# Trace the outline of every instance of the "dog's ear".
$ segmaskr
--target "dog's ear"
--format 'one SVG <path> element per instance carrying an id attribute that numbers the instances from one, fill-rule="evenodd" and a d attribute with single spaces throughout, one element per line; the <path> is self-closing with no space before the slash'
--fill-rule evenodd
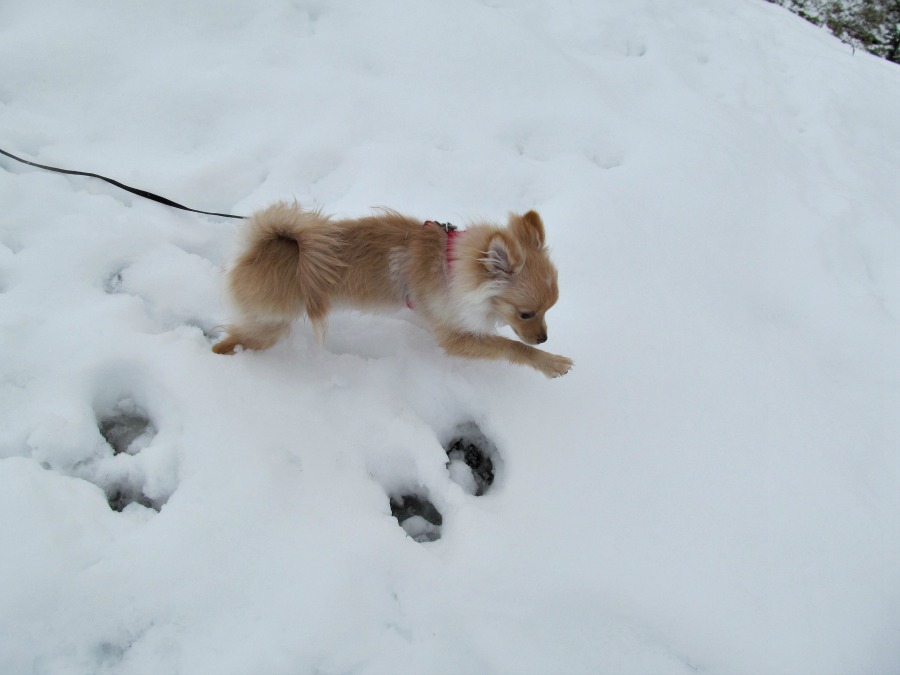
<path id="1" fill-rule="evenodd" d="M 543 248 L 545 241 L 545 232 L 543 223 L 539 214 L 535 210 L 531 210 L 523 215 L 511 215 L 510 220 L 510 229 L 517 240 L 527 247 L 539 249 Z"/>
<path id="2" fill-rule="evenodd" d="M 502 232 L 497 232 L 489 241 L 488 248 L 483 261 L 489 273 L 495 278 L 508 278 L 515 274 L 521 266 L 521 254 L 516 243 L 505 236 Z"/>

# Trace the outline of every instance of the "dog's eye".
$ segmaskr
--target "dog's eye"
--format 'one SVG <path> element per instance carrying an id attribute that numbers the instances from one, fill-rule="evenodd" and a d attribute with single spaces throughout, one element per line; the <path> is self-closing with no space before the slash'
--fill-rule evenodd
<path id="1" fill-rule="evenodd" d="M 518 317 L 522 320 L 526 320 L 530 319 L 534 317 L 536 313 L 534 312 L 520 312 Z"/>

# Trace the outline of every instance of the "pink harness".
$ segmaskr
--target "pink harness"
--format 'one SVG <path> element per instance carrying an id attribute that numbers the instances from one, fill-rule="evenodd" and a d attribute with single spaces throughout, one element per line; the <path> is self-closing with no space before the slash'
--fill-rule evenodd
<path id="1" fill-rule="evenodd" d="M 454 239 L 461 233 L 454 225 L 448 223 L 443 223 L 429 220 L 424 222 L 423 228 L 430 226 L 436 226 L 443 230 L 447 234 L 446 247 L 446 258 L 448 271 L 451 269 L 453 257 L 452 256 Z M 414 306 L 410 298 L 407 296 L 406 301 L 406 305 L 409 309 L 414 310 Z"/>

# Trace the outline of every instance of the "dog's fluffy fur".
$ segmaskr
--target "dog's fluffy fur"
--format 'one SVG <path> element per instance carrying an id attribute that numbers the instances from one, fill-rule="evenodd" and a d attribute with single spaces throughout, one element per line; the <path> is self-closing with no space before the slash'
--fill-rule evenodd
<path id="1" fill-rule="evenodd" d="M 443 228 L 386 210 L 360 219 L 337 220 L 292 204 L 278 203 L 254 215 L 248 225 L 246 246 L 228 275 L 229 292 L 238 312 L 237 320 L 228 327 L 228 335 L 212 348 L 219 354 L 232 354 L 238 345 L 255 350 L 268 349 L 288 332 L 293 321 L 305 313 L 320 341 L 324 336 L 327 313 L 336 304 L 371 309 L 410 306 L 425 320 L 447 354 L 472 358 L 505 359 L 513 363 L 527 364 L 553 378 L 570 370 L 573 361 L 532 347 L 547 340 L 546 312 L 558 299 L 557 272 L 547 253 L 543 221 L 535 211 L 510 216 L 507 228 L 483 223 L 455 233 L 450 246 Z M 508 324 L 525 344 L 493 334 L 499 324 Z"/>

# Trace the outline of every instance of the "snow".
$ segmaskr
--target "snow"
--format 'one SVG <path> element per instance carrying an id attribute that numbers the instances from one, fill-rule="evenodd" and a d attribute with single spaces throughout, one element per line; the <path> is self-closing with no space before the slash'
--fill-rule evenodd
<path id="1" fill-rule="evenodd" d="M 457 225 L 536 207 L 542 215 L 560 275 L 561 301 L 549 314 L 549 350 L 574 358 L 575 370 L 553 382 L 523 367 L 448 358 L 409 310 L 378 316 L 343 311 L 333 317 L 322 349 L 304 324 L 271 351 L 220 357 L 209 348 L 229 314 L 222 281 L 242 224 L 168 209 L 88 179 L 49 174 L 0 158 L 0 673 L 883 673 L 900 671 L 900 226 L 900 68 L 848 47 L 778 7 L 756 0 L 575 0 L 567 3 L 358 1 L 83 3 L 47 2 L 0 4 L 0 147 L 35 161 L 102 173 L 200 209 L 246 214 L 281 198 L 355 217 L 378 205 Z M 458 455 L 448 469 L 447 448 L 461 428 L 490 447 L 496 477 L 483 496 Z M 442 517 L 439 529 L 421 513 L 398 525 L 390 501 L 406 495 L 429 501 Z"/>

